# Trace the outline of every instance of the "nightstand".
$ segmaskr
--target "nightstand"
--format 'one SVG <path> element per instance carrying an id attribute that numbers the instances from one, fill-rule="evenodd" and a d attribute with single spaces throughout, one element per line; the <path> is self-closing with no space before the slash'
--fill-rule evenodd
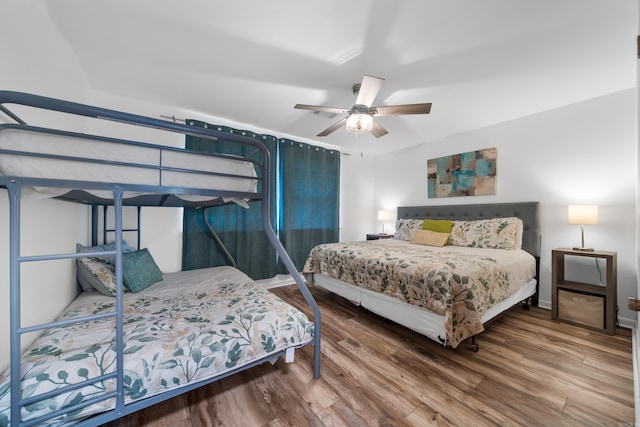
<path id="1" fill-rule="evenodd" d="M 552 320 L 564 322 L 611 334 L 615 333 L 617 314 L 617 253 L 606 251 L 579 251 L 567 248 L 552 249 Z M 565 280 L 565 256 L 585 257 L 605 260 L 606 266 L 606 278 L 604 286 Z"/>
<path id="2" fill-rule="evenodd" d="M 370 240 L 387 239 L 391 238 L 395 235 L 391 234 L 386 234 L 377 233 L 373 234 L 367 234 L 366 236 L 366 240 Z"/>

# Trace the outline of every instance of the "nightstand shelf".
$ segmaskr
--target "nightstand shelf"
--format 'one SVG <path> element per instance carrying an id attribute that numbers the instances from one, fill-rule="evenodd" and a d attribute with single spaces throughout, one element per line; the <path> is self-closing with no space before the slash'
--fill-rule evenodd
<path id="1" fill-rule="evenodd" d="M 568 323 L 611 334 L 615 333 L 617 308 L 617 253 L 606 251 L 579 251 L 567 248 L 552 249 L 552 320 Z M 592 258 L 605 260 L 606 266 L 606 279 L 604 285 L 596 285 L 574 281 L 565 280 L 565 259 L 566 255 L 571 256 Z"/>
<path id="2" fill-rule="evenodd" d="M 565 281 L 563 282 L 558 282 L 557 287 L 563 289 L 572 291 L 589 293 L 590 294 L 606 296 L 607 292 L 607 288 L 603 286 L 594 285 L 577 282 Z"/>

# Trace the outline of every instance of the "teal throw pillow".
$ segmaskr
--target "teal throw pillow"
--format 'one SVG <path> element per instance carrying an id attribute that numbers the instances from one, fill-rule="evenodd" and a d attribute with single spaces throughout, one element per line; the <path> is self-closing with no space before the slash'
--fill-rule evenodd
<path id="1" fill-rule="evenodd" d="M 132 252 L 122 253 L 123 280 L 125 287 L 132 292 L 139 292 L 156 283 L 163 279 L 162 273 L 149 252 L 146 248 L 141 250 Z"/>

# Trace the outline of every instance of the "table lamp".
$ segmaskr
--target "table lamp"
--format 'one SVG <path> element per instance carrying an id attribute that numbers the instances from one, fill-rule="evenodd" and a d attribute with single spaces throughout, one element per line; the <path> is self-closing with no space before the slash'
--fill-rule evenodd
<path id="1" fill-rule="evenodd" d="M 573 250 L 590 252 L 595 250 L 592 248 L 586 248 L 584 242 L 584 224 L 598 224 L 598 205 L 568 205 L 568 224 L 577 224 L 581 225 L 581 247 L 573 247 Z"/>
<path id="2" fill-rule="evenodd" d="M 378 215 L 377 217 L 378 221 L 382 221 L 382 233 L 380 234 L 386 234 L 384 230 L 384 225 L 385 221 L 390 221 L 392 218 L 392 214 L 390 211 L 384 210 L 378 210 Z"/>

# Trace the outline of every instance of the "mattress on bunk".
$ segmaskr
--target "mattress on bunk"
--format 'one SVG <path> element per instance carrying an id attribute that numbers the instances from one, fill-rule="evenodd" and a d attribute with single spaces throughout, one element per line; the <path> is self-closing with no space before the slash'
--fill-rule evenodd
<path id="1" fill-rule="evenodd" d="M 467 338 L 483 331 L 482 315 L 493 305 L 509 296 L 535 277 L 535 258 L 525 251 L 518 249 L 512 250 L 449 246 L 439 247 L 411 244 L 407 241 L 391 239 L 373 241 L 323 244 L 312 249 L 302 272 L 322 274 L 370 291 L 377 292 L 429 311 L 444 317 L 445 343 L 454 347 Z"/>
<path id="2" fill-rule="evenodd" d="M 23 129 L 5 128 L 0 130 L 0 149 L 22 152 L 28 155 L 0 154 L 0 174 L 8 176 L 84 181 L 125 184 L 176 187 L 254 193 L 257 188 L 255 165 L 251 162 L 227 157 L 217 157 L 178 150 L 168 147 L 146 144 L 130 144 L 81 137 L 77 135 L 55 134 Z M 66 193 L 70 189 L 36 187 L 31 192 L 34 197 L 55 197 Z M 189 201 L 210 200 L 207 196 L 177 194 L 176 196 Z M 90 190 L 91 194 L 108 199 L 112 198 L 112 191 Z M 67 156 L 90 161 L 65 160 L 45 157 L 41 155 Z M 145 193 L 139 192 L 127 192 L 124 197 L 135 197 Z M 91 162 L 90 160 L 125 163 L 120 165 Z M 237 176 L 212 175 L 208 173 L 228 174 Z M 160 171 L 160 166 L 167 169 Z"/>
<path id="3" fill-rule="evenodd" d="M 124 293 L 124 381 L 125 403 L 159 394 L 195 382 L 211 378 L 290 348 L 298 348 L 312 341 L 315 326 L 304 314 L 250 279 L 243 273 L 231 267 L 215 267 L 167 274 L 162 281 L 138 293 Z M 109 318 L 45 331 L 22 355 L 22 382 L 23 398 L 30 397 L 115 370 L 115 319 Z M 27 406 L 22 412 L 25 419 L 36 417 L 68 405 L 88 400 L 115 389 L 115 380 L 109 380 Z M 94 292 L 80 294 L 60 316 L 60 320 L 86 315 L 103 313 L 114 310 L 115 299 Z M 0 425 L 8 419 L 10 402 L 8 370 L 0 378 Z M 82 417 L 112 408 L 116 403 L 111 399 L 85 408 L 73 417 Z"/>

